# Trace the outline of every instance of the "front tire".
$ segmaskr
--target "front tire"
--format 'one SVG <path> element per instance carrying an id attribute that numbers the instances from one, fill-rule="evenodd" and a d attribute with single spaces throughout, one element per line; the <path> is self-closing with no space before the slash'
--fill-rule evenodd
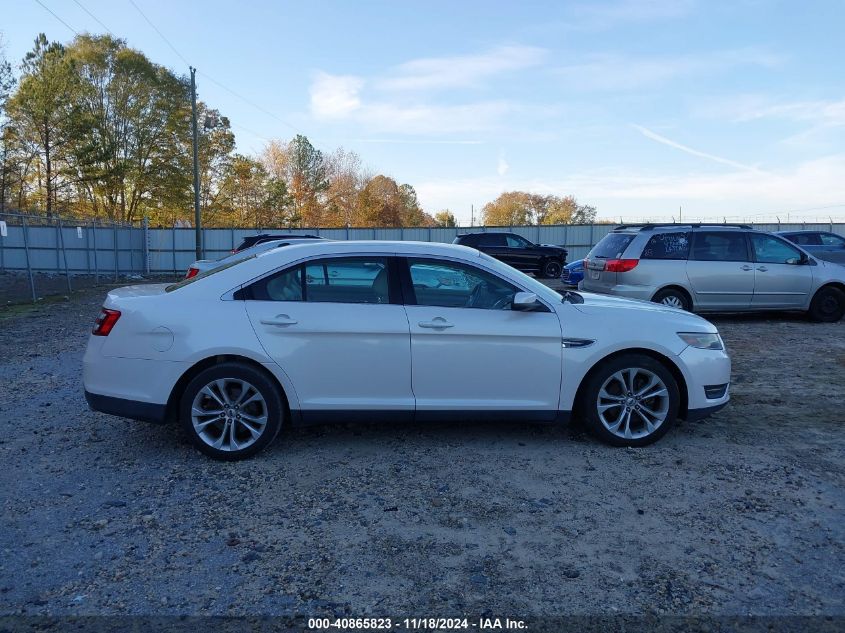
<path id="1" fill-rule="evenodd" d="M 824 287 L 817 291 L 812 300 L 810 306 L 808 313 L 811 319 L 821 322 L 836 322 L 843 318 L 845 314 L 845 293 L 833 286 Z"/>
<path id="2" fill-rule="evenodd" d="M 671 372 L 663 365 L 651 357 L 639 354 L 625 354 L 607 361 L 591 374 L 585 386 L 580 407 L 588 429 L 602 441 L 615 446 L 643 446 L 653 443 L 663 436 L 677 419 L 680 397 L 677 383 Z"/>
<path id="3" fill-rule="evenodd" d="M 562 271 L 562 263 L 557 260 L 546 260 L 543 264 L 541 271 L 542 276 L 545 278 L 560 278 Z"/>
<path id="4" fill-rule="evenodd" d="M 210 457 L 228 461 L 234 461 L 251 457 L 269 445 L 279 433 L 284 413 L 284 409 L 278 388 L 265 372 L 245 364 L 233 362 L 216 365 L 202 371 L 188 383 L 180 401 L 180 423 L 196 448 Z"/>

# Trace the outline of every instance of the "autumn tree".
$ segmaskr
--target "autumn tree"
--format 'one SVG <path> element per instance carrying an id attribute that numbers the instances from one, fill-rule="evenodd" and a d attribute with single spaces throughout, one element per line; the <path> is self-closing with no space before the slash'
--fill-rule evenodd
<path id="1" fill-rule="evenodd" d="M 74 119 L 73 107 L 77 85 L 71 62 L 64 47 L 58 43 L 50 43 L 43 33 L 36 38 L 33 49 L 26 54 L 22 66 L 22 75 L 17 92 L 9 99 L 7 106 L 11 124 L 17 128 L 17 135 L 21 142 L 29 144 L 32 153 L 37 153 L 43 172 L 39 177 L 39 183 L 43 185 L 46 215 L 53 215 L 54 211 L 57 165 L 60 161 L 60 154 L 65 147 L 69 122 Z"/>
<path id="2" fill-rule="evenodd" d="M 530 201 L 530 193 L 518 192 L 504 192 L 493 201 L 486 204 L 481 211 L 484 224 L 488 226 L 503 226 L 526 225 L 533 223 L 532 207 Z"/>
<path id="3" fill-rule="evenodd" d="M 502 193 L 496 200 L 485 205 L 482 210 L 484 223 L 493 226 L 510 226 L 540 224 L 558 224 L 589 223 L 595 219 L 596 208 L 588 205 L 580 205 L 573 196 L 560 197 L 553 195 L 542 195 L 519 191 Z"/>
<path id="4" fill-rule="evenodd" d="M 446 209 L 438 212 L 434 215 L 434 219 L 437 226 L 446 228 L 457 227 L 457 221 L 453 213 L 450 210 Z"/>
<path id="5" fill-rule="evenodd" d="M 566 196 L 562 198 L 551 196 L 549 202 L 546 206 L 543 215 L 537 218 L 537 223 L 549 225 L 556 224 L 585 224 L 594 222 L 596 215 L 596 209 L 592 206 L 579 204 L 573 196 Z"/>
<path id="6" fill-rule="evenodd" d="M 343 227 L 354 226 L 356 221 L 356 212 L 358 196 L 368 179 L 362 167 L 361 158 L 354 152 L 339 148 L 327 156 L 325 163 L 328 183 L 326 190 L 326 207 L 323 215 L 325 227 Z"/>

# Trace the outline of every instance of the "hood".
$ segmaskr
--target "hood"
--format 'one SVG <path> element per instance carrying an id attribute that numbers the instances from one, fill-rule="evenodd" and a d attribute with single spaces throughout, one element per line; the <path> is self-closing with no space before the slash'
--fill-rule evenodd
<path id="1" fill-rule="evenodd" d="M 612 314 L 616 318 L 624 318 L 624 312 L 630 313 L 634 311 L 653 318 L 675 323 L 678 327 L 690 328 L 690 331 L 709 332 L 717 332 L 715 326 L 705 319 L 694 314 L 683 310 L 648 301 L 622 298 L 607 295 L 578 291 L 585 301 L 581 304 L 575 304 L 575 308 L 584 313 L 598 317 L 605 317 Z"/>

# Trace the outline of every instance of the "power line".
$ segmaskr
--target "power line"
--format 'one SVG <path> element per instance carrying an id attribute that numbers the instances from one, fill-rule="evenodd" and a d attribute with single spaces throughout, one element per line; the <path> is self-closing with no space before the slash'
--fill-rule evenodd
<path id="1" fill-rule="evenodd" d="M 90 11 L 78 0 L 73 0 L 76 4 L 107 31 L 111 36 L 115 37 L 114 33 L 98 18 Z"/>
<path id="2" fill-rule="evenodd" d="M 282 119 L 272 112 L 266 109 L 233 90 L 202 71 L 198 71 L 199 74 L 208 79 L 215 84 L 241 100 L 267 115 L 275 119 L 291 129 L 298 132 L 297 128 Z"/>
<path id="3" fill-rule="evenodd" d="M 153 23 L 144 13 L 135 2 L 134 0 L 128 0 L 144 19 L 156 32 L 161 38 L 182 61 L 188 66 L 192 65 L 188 61 L 175 47 Z"/>
<path id="4" fill-rule="evenodd" d="M 47 11 L 67 28 L 76 35 L 80 34 L 63 20 L 40 0 L 35 0 L 39 5 Z"/>

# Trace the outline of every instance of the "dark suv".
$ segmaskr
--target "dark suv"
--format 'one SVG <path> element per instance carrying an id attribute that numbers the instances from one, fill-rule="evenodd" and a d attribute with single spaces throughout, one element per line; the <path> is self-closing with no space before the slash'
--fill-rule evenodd
<path id="1" fill-rule="evenodd" d="M 326 239 L 319 236 L 308 234 L 301 235 L 289 234 L 270 234 L 264 233 L 245 237 L 238 247 L 232 250 L 233 254 L 261 243 L 273 240 L 306 239 Z"/>
<path id="2" fill-rule="evenodd" d="M 524 272 L 535 273 L 538 277 L 559 278 L 566 263 L 567 250 L 560 246 L 536 245 L 518 234 L 507 232 L 486 232 L 458 235 L 453 241 L 453 243 L 475 248 Z"/>

